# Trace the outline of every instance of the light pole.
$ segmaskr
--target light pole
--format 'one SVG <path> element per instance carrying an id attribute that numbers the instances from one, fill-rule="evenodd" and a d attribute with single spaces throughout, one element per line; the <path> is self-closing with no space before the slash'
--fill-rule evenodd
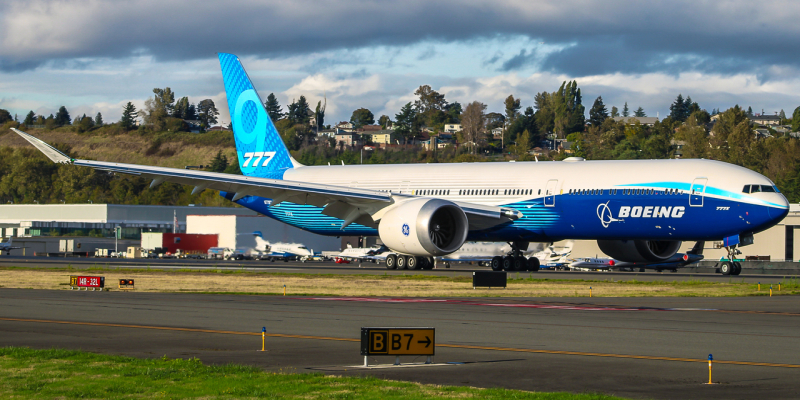
<path id="1" fill-rule="evenodd" d="M 116 226 L 115 227 L 115 252 L 118 259 L 118 241 L 120 234 L 121 228 L 122 227 L 118 225 Z"/>

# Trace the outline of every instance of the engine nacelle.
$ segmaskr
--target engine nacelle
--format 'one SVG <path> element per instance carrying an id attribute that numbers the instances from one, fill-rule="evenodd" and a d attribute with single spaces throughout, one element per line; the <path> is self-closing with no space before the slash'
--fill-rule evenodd
<path id="1" fill-rule="evenodd" d="M 597 242 L 600 249 L 607 255 L 619 261 L 632 262 L 657 262 L 666 260 L 676 254 L 680 247 L 682 241 L 634 240 L 598 240 Z"/>
<path id="2" fill-rule="evenodd" d="M 401 204 L 390 210 L 382 217 L 378 228 L 380 237 L 384 244 L 394 251 L 405 254 L 419 256 L 441 256 L 454 252 L 462 246 L 466 239 L 468 232 L 468 220 L 463 210 L 454 203 L 439 199 L 415 199 Z"/>

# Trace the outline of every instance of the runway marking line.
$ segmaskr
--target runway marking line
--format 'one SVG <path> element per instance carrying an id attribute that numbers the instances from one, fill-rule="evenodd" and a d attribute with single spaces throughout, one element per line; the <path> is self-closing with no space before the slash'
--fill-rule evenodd
<path id="1" fill-rule="evenodd" d="M 698 359 L 671 357 L 602 353 L 570 351 L 533 349 L 482 346 L 451 344 L 437 344 L 438 347 L 461 349 L 500 351 L 544 354 L 586 356 L 665 361 L 692 362 L 706 363 L 708 359 Z M 217 330 L 207 329 L 125 324 L 51 320 L 16 318 L 0 317 L 0 321 L 27 322 L 93 326 L 159 330 L 222 334 L 260 336 L 263 332 L 250 332 Z M 800 364 L 790 364 L 721 360 L 714 360 L 715 364 L 774 367 L 787 368 L 800 368 Z M 266 337 L 289 338 L 354 342 L 360 342 L 360 339 L 319 336 L 265 333 Z"/>

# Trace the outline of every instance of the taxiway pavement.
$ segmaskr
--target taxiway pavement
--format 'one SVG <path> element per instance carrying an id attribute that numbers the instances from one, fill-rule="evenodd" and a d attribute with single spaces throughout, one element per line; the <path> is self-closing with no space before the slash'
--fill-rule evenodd
<path id="1" fill-rule="evenodd" d="M 796 349 L 800 339 L 800 311 L 795 297 L 699 298 L 631 298 L 439 299 L 340 298 L 216 295 L 167 293 L 44 291 L 0 288 L 0 344 L 40 348 L 59 347 L 142 357 L 197 357 L 208 363 L 243 363 L 277 371 L 362 375 L 437 384 L 511 388 L 540 391 L 600 392 L 634 398 L 800 398 L 800 358 Z M 434 362 L 451 364 L 424 367 L 364 369 L 359 351 L 360 328 L 371 326 L 435 326 L 438 346 Z M 702 385 L 708 379 L 707 354 L 714 354 L 714 385 Z M 268 330 L 267 352 L 260 352 L 262 326 Z M 371 358 L 371 363 L 392 363 L 392 357 Z M 424 358 L 403 357 L 402 362 L 422 362 Z"/>
<path id="2" fill-rule="evenodd" d="M 4 256 L 0 258 L 0 267 L 61 268 L 69 267 L 79 269 L 84 269 L 96 267 L 130 269 L 182 270 L 186 269 L 203 270 L 245 270 L 265 272 L 319 274 L 382 274 L 406 275 L 415 274 L 449 276 L 471 276 L 474 271 L 489 271 L 489 268 L 465 263 L 453 263 L 451 268 L 439 268 L 431 270 L 387 270 L 384 264 L 364 263 L 339 264 L 332 262 L 309 262 L 257 261 L 253 260 L 237 261 L 211 260 L 158 259 L 68 258 Z M 536 273 L 520 272 L 508 272 L 525 277 L 538 277 L 548 279 L 614 280 L 673 281 L 701 280 L 713 282 L 735 282 L 761 283 L 765 285 L 774 284 L 791 279 L 800 279 L 798 275 L 743 274 L 738 276 L 727 276 L 716 273 L 695 273 L 687 270 L 675 273 L 650 271 L 644 272 L 598 271 L 593 272 L 542 270 Z"/>

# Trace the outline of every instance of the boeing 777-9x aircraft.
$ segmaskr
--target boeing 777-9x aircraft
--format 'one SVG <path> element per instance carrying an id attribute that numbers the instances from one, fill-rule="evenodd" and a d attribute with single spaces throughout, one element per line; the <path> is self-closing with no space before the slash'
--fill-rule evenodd
<path id="1" fill-rule="evenodd" d="M 238 58 L 234 55 L 221 53 L 219 57 L 242 175 L 73 159 L 33 136 L 14 129 L 53 161 L 152 179 L 151 187 L 166 181 L 195 186 L 193 193 L 212 188 L 229 200 L 283 222 L 325 236 L 355 235 L 378 236 L 394 252 L 385 259 L 388 268 L 417 268 L 430 265 L 431 257 L 447 255 L 459 249 L 465 241 L 494 241 L 511 243 L 514 255 L 499 259 L 507 270 L 539 269 L 536 257 L 526 258 L 520 253 L 531 242 L 553 242 L 565 239 L 596 239 L 602 251 L 617 260 L 631 262 L 656 262 L 669 259 L 677 252 L 682 241 L 723 241 L 731 256 L 737 246 L 752 243 L 753 234 L 773 226 L 788 214 L 788 202 L 769 179 L 751 170 L 718 161 L 693 159 L 673 160 L 588 161 L 434 164 L 305 166 L 292 159 Z"/>

